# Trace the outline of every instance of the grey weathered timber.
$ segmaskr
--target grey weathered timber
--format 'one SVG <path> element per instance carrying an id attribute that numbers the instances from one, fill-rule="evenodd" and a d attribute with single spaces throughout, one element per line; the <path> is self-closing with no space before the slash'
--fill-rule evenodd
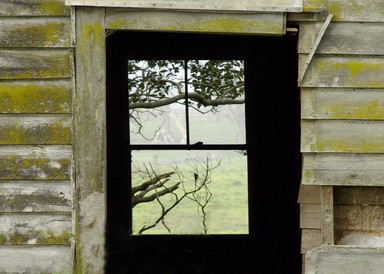
<path id="1" fill-rule="evenodd" d="M 0 180 L 71 180 L 72 151 L 71 146 L 0 146 Z"/>
<path id="2" fill-rule="evenodd" d="M 4 18 L 0 17 L 0 47 L 16 47 L 20 48 L 37 47 L 70 47 L 70 34 L 71 24 L 70 17 L 42 18 L 30 18 L 10 17 Z"/>
<path id="3" fill-rule="evenodd" d="M 356 55 L 360 54 L 373 55 L 384 55 L 384 50 L 382 46 L 384 42 L 384 24 L 368 22 L 364 23 L 358 22 L 333 22 L 328 28 L 317 50 L 317 53 L 322 54 L 347 54 Z M 309 53 L 310 50 L 323 23 L 317 22 L 315 23 L 304 23 L 300 25 L 298 49 L 298 53 Z"/>
<path id="4" fill-rule="evenodd" d="M 70 16 L 70 8 L 67 6 L 65 6 L 64 0 L 16 0 L 18 1 L 12 0 L 0 0 L 0 16 Z"/>
<path id="5" fill-rule="evenodd" d="M 42 114 L 46 113 L 59 114 L 67 114 L 72 112 L 72 91 L 73 85 L 71 79 L 65 80 L 27 80 L 3 81 L 0 85 L 0 113 L 15 114 Z"/>
<path id="6" fill-rule="evenodd" d="M 320 229 L 320 212 L 321 212 L 320 208 L 320 204 L 301 203 L 300 206 L 300 228 Z"/>
<path id="7" fill-rule="evenodd" d="M 71 116 L 65 115 L 46 115 L 48 114 L 40 115 L 4 115 L 0 115 L 0 145 L 32 145 L 36 144 L 49 145 L 67 145 L 71 144 L 71 136 L 72 120 Z"/>
<path id="8" fill-rule="evenodd" d="M 70 78 L 72 77 L 72 51 L 67 49 L 58 49 L 32 50 L 0 49 L 0 67 L 2 68 L 0 71 L 0 80 L 13 79 L 27 79 Z"/>
<path id="9" fill-rule="evenodd" d="M 224 11 L 228 10 L 233 11 L 271 11 L 284 12 L 288 11 L 295 12 L 299 12 L 303 10 L 303 4 L 302 0 L 240 0 L 196 0 L 192 1 L 186 0 L 132 0 L 128 1 L 124 0 L 115 0 L 111 1 L 107 0 L 102 1 L 88 0 L 66 0 L 66 4 L 76 6 L 88 6 L 111 7 L 140 8 L 162 9 L 193 10 L 215 10 Z"/>
<path id="10" fill-rule="evenodd" d="M 76 10 L 76 39 L 77 43 L 76 58 L 76 78 L 77 88 L 76 93 L 74 147 L 76 162 L 76 194 L 79 198 L 76 202 L 77 213 L 76 220 L 76 257 L 77 273 L 102 273 L 104 262 L 104 240 L 106 207 L 105 203 L 106 163 L 106 144 L 105 98 L 106 94 L 105 85 L 105 48 L 104 9 L 80 8 Z"/>
<path id="11" fill-rule="evenodd" d="M 106 22 L 106 28 L 111 29 L 137 30 L 154 31 L 172 31 L 187 32 L 218 33 L 255 34 L 259 34 L 280 35 L 285 34 L 285 15 L 282 13 L 248 13 L 244 14 L 228 13 L 189 12 L 177 11 L 149 11 L 135 10 L 113 9 L 107 9 Z"/>
<path id="12" fill-rule="evenodd" d="M 307 251 L 322 245 L 322 240 L 321 229 L 302 229 L 301 248 L 301 254 L 306 254 Z"/>
<path id="13" fill-rule="evenodd" d="M 298 85 L 300 86 L 303 79 L 307 71 L 308 67 L 311 62 L 313 57 L 316 52 L 319 45 L 333 17 L 333 14 L 328 14 L 328 15 L 323 25 L 322 25 L 320 30 L 308 53 L 308 55 L 302 67 L 301 68 L 298 81 Z"/>
<path id="14" fill-rule="evenodd" d="M 31 246 L 22 245 L 18 246 L 0 246 L 0 256 L 1 260 L 0 267 L 0 272 L 7 273 L 24 273 L 30 269 L 34 273 L 54 273 L 63 274 L 72 273 L 71 264 L 71 248 L 67 246 Z"/>
<path id="15" fill-rule="evenodd" d="M 323 185 L 362 186 L 384 186 L 384 154 L 365 154 L 325 153 L 320 153 L 316 154 L 312 153 L 304 153 L 302 183 L 312 185 Z"/>
<path id="16" fill-rule="evenodd" d="M 330 245 L 334 244 L 334 215 L 333 186 L 321 186 L 321 204 L 320 208 L 321 212 L 321 223 L 320 221 L 321 226 L 322 244 L 326 244 Z"/>
<path id="17" fill-rule="evenodd" d="M 301 152 L 331 152 L 354 153 L 380 153 L 384 152 L 384 121 L 368 121 L 346 120 L 302 120 L 301 125 L 302 130 L 301 131 Z"/>
<path id="18" fill-rule="evenodd" d="M 53 245 L 66 245 L 70 244 L 72 225 L 72 219 L 70 214 L 41 214 L 19 213 L 0 213 L 0 245 L 32 245 L 36 244 Z"/>
<path id="19" fill-rule="evenodd" d="M 354 88 L 384 88 L 384 58 L 375 56 L 359 56 L 353 55 L 349 56 L 321 55 L 315 55 L 306 75 L 302 82 L 302 87 L 320 87 L 341 88 L 345 87 Z M 306 55 L 300 54 L 300 66 L 301 68 L 306 57 Z"/>
<path id="20" fill-rule="evenodd" d="M 14 212 L 12 213 L 21 212 L 50 212 L 71 213 L 72 209 L 72 194 L 71 183 L 67 181 L 3 181 L 0 184 L 0 212 Z"/>
<path id="21" fill-rule="evenodd" d="M 313 119 L 362 120 L 384 120 L 384 89 L 340 89 L 318 88 L 301 88 L 301 115 L 302 119 Z"/>
<path id="22" fill-rule="evenodd" d="M 305 273 L 308 274 L 338 274 L 342 273 L 355 274 L 367 273 L 372 274 L 382 274 L 384 267 L 384 248 L 362 247 L 336 246 L 322 246 L 309 251 L 306 256 Z"/>
<path id="23" fill-rule="evenodd" d="M 328 13 L 331 13 L 335 15 L 333 20 L 336 21 L 375 22 L 384 22 L 384 18 L 382 15 L 384 11 L 384 8 L 382 0 L 318 0 L 305 0 L 303 5 L 304 11 L 313 12 L 318 12 L 322 10 L 322 9 L 326 9 Z"/>

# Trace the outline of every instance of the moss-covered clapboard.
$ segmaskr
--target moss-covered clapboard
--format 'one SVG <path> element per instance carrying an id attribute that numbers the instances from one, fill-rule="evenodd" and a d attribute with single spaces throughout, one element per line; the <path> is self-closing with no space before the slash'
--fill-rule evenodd
<path id="1" fill-rule="evenodd" d="M 66 6 L 64 0 L 16 0 L 18 1 L 12 0 L 2 0 L 0 7 L 0 16 L 69 16 L 71 11 L 70 7 Z"/>
<path id="2" fill-rule="evenodd" d="M 71 213 L 72 207 L 72 194 L 70 181 L 46 181 L 42 180 L 30 181 L 5 181 L 0 184 L 0 212 L 14 213 L 21 212 L 42 212 Z"/>
<path id="3" fill-rule="evenodd" d="M 384 18 L 382 15 L 384 11 L 384 7 L 381 0 L 364 0 L 366 1 L 358 0 L 304 0 L 304 11 L 309 12 L 316 11 L 318 12 L 323 10 L 328 12 L 334 14 L 333 21 L 345 21 L 368 22 L 384 22 Z"/>
<path id="4" fill-rule="evenodd" d="M 0 79 L 47 79 L 52 78 L 56 79 L 61 78 L 71 78 L 73 72 L 72 69 L 73 64 L 72 55 L 72 51 L 67 49 L 52 49 L 38 50 L 0 49 L 0 67 L 3 67 L 0 71 Z"/>
<path id="5" fill-rule="evenodd" d="M 72 112 L 72 89 L 73 85 L 71 79 L 59 80 L 25 80 L 5 81 L 1 83 L 0 94 L 0 113 L 7 114 L 68 114 Z"/>
<path id="6" fill-rule="evenodd" d="M 71 144 L 71 134 L 72 120 L 71 116 L 63 115 L 20 115 L 16 116 L 12 115 L 0 115 L 0 144 L 7 144 L 18 145 L 22 144 L 26 145 L 31 144 L 43 144 L 50 145 L 57 144 L 61 145 L 66 144 Z"/>
<path id="7" fill-rule="evenodd" d="M 45 146 L 41 147 L 37 146 L 0 146 L 0 180 L 71 180 L 71 166 L 72 154 L 70 146 Z"/>
<path id="8" fill-rule="evenodd" d="M 0 47 L 16 47 L 20 48 L 37 47 L 70 47 L 70 39 L 71 21 L 69 17 L 52 17 L 45 18 L 33 17 L 23 18 L 13 17 L 1 18 L 0 16 Z"/>

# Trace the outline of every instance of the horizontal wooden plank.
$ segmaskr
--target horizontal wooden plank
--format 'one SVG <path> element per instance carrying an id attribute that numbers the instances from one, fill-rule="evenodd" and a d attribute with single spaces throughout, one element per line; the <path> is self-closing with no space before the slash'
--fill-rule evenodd
<path id="1" fill-rule="evenodd" d="M 71 174 L 71 166 L 72 152 L 70 146 L 0 146 L 0 180 L 70 180 Z"/>
<path id="2" fill-rule="evenodd" d="M 56 145 L 67 144 L 71 144 L 71 139 L 72 117 L 67 115 L 35 115 L 31 116 L 23 115 L 10 115 L 4 114 L 0 116 L 0 145 L 8 144 L 15 145 L 25 144 L 32 145 L 41 144 L 49 145 L 58 144 Z"/>
<path id="3" fill-rule="evenodd" d="M 384 187 L 357 187 L 349 186 L 347 187 L 334 187 L 334 201 L 335 205 L 377 205 L 384 206 Z"/>
<path id="4" fill-rule="evenodd" d="M 384 18 L 382 15 L 384 11 L 384 8 L 382 0 L 319 0 L 304 0 L 304 11 L 309 12 L 315 11 L 316 12 L 320 11 L 325 8 L 326 8 L 328 12 L 334 14 L 333 21 L 345 21 L 368 22 L 383 22 Z"/>
<path id="5" fill-rule="evenodd" d="M 232 14 L 192 12 L 192 13 L 185 12 L 155 11 L 148 11 L 113 9 L 107 11 L 106 28 L 111 29 L 137 30 L 154 31 L 171 31 L 194 32 L 217 33 L 259 34 L 273 34 L 280 35 L 285 33 L 285 17 L 283 13 Z"/>
<path id="6" fill-rule="evenodd" d="M 302 183 L 312 185 L 330 185 L 353 186 L 384 186 L 384 154 L 347 154 L 339 153 L 335 154 L 329 153 L 321 153 L 317 154 L 305 153 L 303 155 L 303 166 Z"/>
<path id="7" fill-rule="evenodd" d="M 63 114 L 72 112 L 72 93 L 73 85 L 71 80 L 46 80 L 42 81 L 38 80 L 34 80 L 30 81 L 0 81 L 0 113 L 16 113 L 33 114 L 46 113 Z"/>
<path id="8" fill-rule="evenodd" d="M 345 87 L 352 88 L 384 88 L 384 57 L 360 56 L 353 55 L 345 56 L 323 55 L 315 55 L 303 80 L 301 86 L 304 87 L 326 87 L 341 88 Z M 300 54 L 299 57 L 299 64 L 301 70 L 307 55 Z"/>
<path id="9" fill-rule="evenodd" d="M 72 54 L 72 50 L 62 49 L 32 50 L 8 50 L 2 49 L 0 52 L 0 67 L 2 68 L 0 71 L 0 80 L 5 79 L 37 79 L 60 78 L 70 78 L 72 75 L 73 61 Z"/>
<path id="10" fill-rule="evenodd" d="M 58 273 L 62 274 L 67 273 L 72 273 L 72 252 L 70 246 L 0 246 L 0 256 L 1 260 L 0 267 L 0 272 L 7 273 Z"/>
<path id="11" fill-rule="evenodd" d="M 350 273 L 361 274 L 359 273 L 382 274 L 384 267 L 384 248 L 343 246 L 331 246 L 323 246 L 312 250 L 307 253 L 305 265 L 305 273 L 308 274 L 325 273 L 329 274 Z"/>
<path id="12" fill-rule="evenodd" d="M 72 209 L 71 182 L 46 182 L 17 181 L 13 182 L 0 182 L 0 212 L 62 212 L 70 213 Z"/>
<path id="13" fill-rule="evenodd" d="M 339 245 L 362 246 L 366 247 L 369 246 L 383 247 L 384 245 L 384 231 L 349 231 L 343 230 L 345 231 L 338 231 L 336 232 L 337 238 L 336 244 Z"/>
<path id="14" fill-rule="evenodd" d="M 334 221 L 335 231 L 351 230 L 360 231 L 384 231 L 384 206 L 353 205 L 336 205 L 334 208 Z"/>
<path id="15" fill-rule="evenodd" d="M 0 16 L 70 16 L 71 11 L 69 7 L 65 5 L 64 0 L 16 0 L 18 1 L 12 0 L 1 0 L 0 11 Z"/>
<path id="16" fill-rule="evenodd" d="M 300 228 L 320 229 L 320 204 L 302 204 L 304 203 L 300 204 Z"/>
<path id="17" fill-rule="evenodd" d="M 302 120 L 301 125 L 301 152 L 331 152 L 354 153 L 379 153 L 384 152 L 384 121 L 330 120 Z"/>
<path id="18" fill-rule="evenodd" d="M 384 120 L 384 89 L 349 89 L 301 88 L 301 117 L 304 119 L 349 119 L 372 120 Z"/>
<path id="19" fill-rule="evenodd" d="M 84 0 L 66 0 L 66 4 L 76 6 L 116 7 L 135 8 L 167 9 L 186 10 L 203 10 L 236 11 L 280 11 L 284 12 L 288 11 L 295 12 L 299 12 L 303 10 L 303 5 L 302 0 L 260 0 L 256 1 L 240 0 L 209 0 L 211 1 L 203 0 L 196 0 L 192 1 L 186 0 L 134 0 L 128 1 L 122 0 L 106 1 Z"/>
<path id="20" fill-rule="evenodd" d="M 56 214 L 52 215 L 42 214 L 6 214 L 0 213 L 0 245 L 41 244 L 47 245 L 52 244 L 56 245 L 59 244 L 70 244 L 71 231 L 72 227 L 72 219 L 70 214 Z"/>
<path id="21" fill-rule="evenodd" d="M 307 203 L 316 204 L 320 204 L 321 201 L 320 196 L 321 195 L 320 188 L 319 186 L 315 186 L 305 185 L 301 184 L 300 187 L 299 192 L 298 203 L 302 203 L 309 204 Z"/>
<path id="22" fill-rule="evenodd" d="M 17 47 L 21 48 L 28 47 L 70 47 L 71 22 L 70 17 L 46 18 L 27 18 L 13 17 L 1 18 L 0 16 L 0 47 Z"/>
<path id="23" fill-rule="evenodd" d="M 318 47 L 316 52 L 320 54 L 337 54 L 384 55 L 384 50 L 382 46 L 384 42 L 384 24 L 382 23 L 342 22 L 334 22 L 329 25 Z M 309 53 L 323 24 L 321 21 L 316 23 L 304 23 L 300 25 L 298 49 L 298 53 Z"/>
<path id="24" fill-rule="evenodd" d="M 307 251 L 320 246 L 322 245 L 322 239 L 321 230 L 319 229 L 302 229 L 301 248 L 301 254 L 306 254 Z"/>

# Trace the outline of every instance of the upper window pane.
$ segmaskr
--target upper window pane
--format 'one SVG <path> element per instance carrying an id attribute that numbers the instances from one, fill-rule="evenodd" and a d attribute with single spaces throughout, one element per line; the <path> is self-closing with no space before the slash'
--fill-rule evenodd
<path id="1" fill-rule="evenodd" d="M 130 144 L 193 144 L 199 142 L 206 144 L 245 144 L 245 129 L 244 62 L 240 60 L 129 60 L 128 65 L 128 82 L 130 126 Z"/>

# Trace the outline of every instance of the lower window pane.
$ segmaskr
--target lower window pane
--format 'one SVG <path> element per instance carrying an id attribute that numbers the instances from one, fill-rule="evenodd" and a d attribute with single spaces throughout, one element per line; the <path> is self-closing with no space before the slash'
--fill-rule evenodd
<path id="1" fill-rule="evenodd" d="M 167 150 L 155 151 L 132 151 L 132 214 L 133 234 L 248 234 L 248 193 L 247 154 L 240 151 L 206 150 L 183 151 Z"/>

